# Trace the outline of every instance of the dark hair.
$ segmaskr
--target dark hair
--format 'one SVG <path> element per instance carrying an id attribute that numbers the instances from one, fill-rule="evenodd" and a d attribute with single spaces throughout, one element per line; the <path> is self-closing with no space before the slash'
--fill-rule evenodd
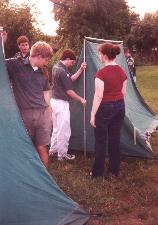
<path id="1" fill-rule="evenodd" d="M 27 42 L 29 45 L 29 39 L 25 36 L 19 36 L 17 39 L 17 44 L 20 45 L 22 43 Z"/>
<path id="2" fill-rule="evenodd" d="M 107 55 L 107 56 L 110 60 L 115 59 L 116 56 L 120 54 L 120 50 L 121 51 L 119 46 L 117 45 L 115 45 L 111 43 L 103 43 L 105 44 L 101 44 L 98 49 L 98 51 L 102 53 L 103 55 Z"/>
<path id="3" fill-rule="evenodd" d="M 65 50 L 64 50 L 60 58 L 60 60 L 64 60 L 68 59 L 72 60 L 76 60 L 76 57 L 74 53 L 71 49 L 67 49 Z"/>

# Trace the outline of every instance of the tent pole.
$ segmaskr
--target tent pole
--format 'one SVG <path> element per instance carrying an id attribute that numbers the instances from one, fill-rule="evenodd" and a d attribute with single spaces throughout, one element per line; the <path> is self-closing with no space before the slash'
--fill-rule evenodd
<path id="1" fill-rule="evenodd" d="M 86 150 L 87 152 L 86 145 L 86 141 L 87 143 L 86 138 L 86 106 L 84 106 L 84 118 L 83 122 L 84 132 L 84 155 L 86 158 Z M 84 71 L 84 99 L 86 99 L 86 69 L 84 69 L 83 73 Z M 84 63 L 86 63 L 86 40 L 84 37 Z"/>
<path id="2" fill-rule="evenodd" d="M 4 27 L 0 26 L 0 33 L 2 41 L 2 48 L 4 57 L 5 59 L 5 57 L 4 44 L 2 36 L 3 32 L 3 28 Z"/>

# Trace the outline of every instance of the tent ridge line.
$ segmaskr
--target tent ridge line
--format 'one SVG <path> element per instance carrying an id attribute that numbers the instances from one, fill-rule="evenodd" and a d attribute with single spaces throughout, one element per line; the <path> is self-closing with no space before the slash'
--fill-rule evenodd
<path id="1" fill-rule="evenodd" d="M 85 39 L 90 40 L 103 41 L 117 43 L 123 43 L 123 41 L 118 41 L 112 40 L 100 39 L 89 37 L 84 37 Z"/>

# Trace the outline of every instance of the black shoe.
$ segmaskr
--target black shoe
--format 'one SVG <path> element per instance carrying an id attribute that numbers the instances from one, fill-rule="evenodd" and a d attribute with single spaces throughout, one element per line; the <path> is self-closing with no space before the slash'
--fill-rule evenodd
<path id="1" fill-rule="evenodd" d="M 91 170 L 90 175 L 90 176 L 92 179 L 95 178 L 103 177 L 103 174 L 94 174 Z"/>

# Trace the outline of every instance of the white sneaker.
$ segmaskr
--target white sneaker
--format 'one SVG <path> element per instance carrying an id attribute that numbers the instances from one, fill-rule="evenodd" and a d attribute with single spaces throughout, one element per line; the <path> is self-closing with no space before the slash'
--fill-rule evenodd
<path id="1" fill-rule="evenodd" d="M 65 160 L 74 160 L 75 159 L 75 155 L 73 155 L 65 153 L 66 154 L 61 155 L 63 156 L 58 156 L 58 160 L 60 161 Z"/>

